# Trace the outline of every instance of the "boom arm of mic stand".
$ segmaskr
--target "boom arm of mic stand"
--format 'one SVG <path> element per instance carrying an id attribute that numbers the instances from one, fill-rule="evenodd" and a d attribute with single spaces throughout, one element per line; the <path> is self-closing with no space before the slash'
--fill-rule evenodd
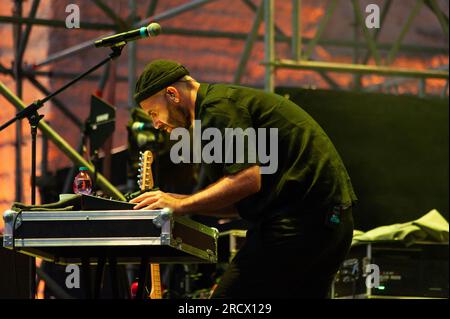
<path id="1" fill-rule="evenodd" d="M 126 45 L 126 41 L 124 41 L 110 47 L 112 51 L 108 56 L 108 57 L 98 63 L 91 68 L 74 79 L 66 84 L 55 92 L 48 95 L 41 100 L 37 100 L 23 109 L 17 113 L 15 117 L 11 119 L 1 126 L 0 127 L 0 131 L 1 131 L 16 121 L 33 115 L 49 100 L 83 78 L 99 68 L 108 62 L 120 56 L 124 46 Z"/>

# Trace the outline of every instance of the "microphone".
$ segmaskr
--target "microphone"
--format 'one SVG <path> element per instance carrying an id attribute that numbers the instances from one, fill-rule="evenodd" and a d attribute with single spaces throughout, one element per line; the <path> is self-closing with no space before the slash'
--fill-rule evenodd
<path id="1" fill-rule="evenodd" d="M 141 38 L 158 36 L 161 32 L 161 26 L 157 23 L 152 23 L 148 25 L 148 26 L 133 30 L 106 37 L 94 42 L 95 47 L 109 47 L 117 44 L 123 42 L 127 42 L 136 40 Z"/>
<path id="2" fill-rule="evenodd" d="M 156 130 L 150 123 L 135 121 L 131 126 L 131 130 L 135 131 L 136 132 L 147 131 L 151 131 Z"/>

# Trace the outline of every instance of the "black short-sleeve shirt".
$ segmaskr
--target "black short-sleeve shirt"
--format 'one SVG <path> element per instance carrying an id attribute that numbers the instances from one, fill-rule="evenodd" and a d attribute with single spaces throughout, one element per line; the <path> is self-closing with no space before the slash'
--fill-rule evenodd
<path id="1" fill-rule="evenodd" d="M 349 176 L 337 151 L 329 138 L 316 121 L 299 106 L 284 97 L 252 88 L 222 84 L 201 84 L 197 96 L 195 108 L 195 119 L 200 120 L 202 133 L 209 128 L 219 129 L 223 140 L 222 159 L 211 163 L 201 163 L 205 178 L 203 182 L 204 187 L 227 175 L 236 173 L 254 165 L 267 166 L 275 163 L 276 154 L 276 171 L 270 174 L 262 174 L 261 191 L 242 200 L 236 205 L 242 218 L 252 221 L 257 221 L 278 213 L 286 207 L 294 207 L 300 214 L 301 210 L 324 208 L 336 205 L 350 206 L 357 200 Z M 232 162 L 226 163 L 225 153 L 230 151 L 225 147 L 226 130 L 240 128 L 244 130 L 251 128 L 256 134 L 256 147 L 250 147 L 250 138 L 245 140 L 244 153 L 236 158 L 237 148 Z M 202 148 L 210 142 L 202 140 Z M 274 137 L 276 137 L 277 145 L 273 148 Z M 272 135 L 272 144 L 269 142 Z"/>

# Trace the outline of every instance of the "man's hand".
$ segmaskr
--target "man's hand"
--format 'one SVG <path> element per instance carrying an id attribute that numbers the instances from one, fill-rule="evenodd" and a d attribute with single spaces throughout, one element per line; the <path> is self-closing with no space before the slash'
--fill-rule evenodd
<path id="1" fill-rule="evenodd" d="M 137 197 L 131 200 L 130 203 L 138 203 L 134 207 L 135 210 L 140 209 L 152 210 L 157 209 L 168 208 L 172 209 L 175 213 L 182 213 L 182 204 L 183 198 L 178 198 L 168 193 L 160 191 L 152 191 L 144 193 Z"/>
<path id="2" fill-rule="evenodd" d="M 159 191 L 147 192 L 137 197 L 129 202 L 138 204 L 133 209 L 145 209 L 150 210 L 154 209 L 169 208 L 179 214 L 194 214 L 224 216 L 232 216 L 238 213 L 234 205 L 238 201 L 259 191 L 261 187 L 260 167 L 255 165 L 239 172 L 233 175 L 227 175 L 205 189 L 195 194 L 190 195 L 172 194 Z"/>

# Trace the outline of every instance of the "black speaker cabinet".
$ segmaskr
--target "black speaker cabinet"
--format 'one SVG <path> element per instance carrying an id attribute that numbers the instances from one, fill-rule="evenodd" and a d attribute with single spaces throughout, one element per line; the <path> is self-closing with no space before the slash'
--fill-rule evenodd
<path id="1" fill-rule="evenodd" d="M 22 254 L 16 253 L 3 247 L 3 236 L 0 234 L 0 299 L 27 299 L 31 298 L 30 287 L 31 280 L 30 275 L 30 270 L 32 258 Z"/>
<path id="2" fill-rule="evenodd" d="M 332 288 L 332 298 L 352 298 L 375 299 L 386 298 L 390 299 L 413 298 L 449 298 L 449 248 L 448 243 L 418 243 L 407 247 L 401 243 L 376 243 L 364 244 L 352 247 L 347 258 L 341 266 Z M 375 287 L 375 269 L 374 265 L 378 268 L 379 280 Z"/>

